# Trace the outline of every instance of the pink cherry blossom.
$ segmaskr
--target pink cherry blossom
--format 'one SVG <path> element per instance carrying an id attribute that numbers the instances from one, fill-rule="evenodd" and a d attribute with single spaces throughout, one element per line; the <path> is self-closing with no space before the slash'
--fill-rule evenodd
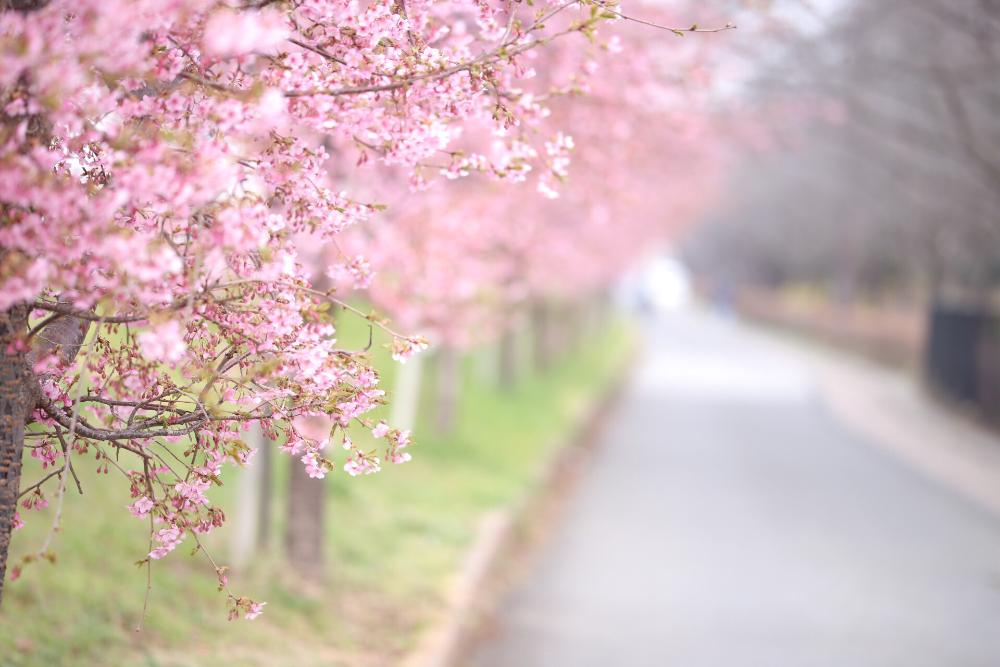
<path id="1" fill-rule="evenodd" d="M 253 620 L 257 618 L 261 615 L 263 611 L 263 607 L 268 603 L 265 602 L 252 602 L 243 617 L 248 620 Z"/>
<path id="2" fill-rule="evenodd" d="M 395 361 L 402 363 L 419 352 L 428 348 L 429 344 L 424 340 L 420 338 L 410 338 L 396 337 L 393 342 L 392 357 Z"/>
<path id="3" fill-rule="evenodd" d="M 281 13 L 266 8 L 255 12 L 240 12 L 228 9 L 216 11 L 210 16 L 205 25 L 204 49 L 206 53 L 216 57 L 237 55 L 255 52 L 261 53 L 272 51 L 283 44 L 289 36 L 289 31 Z"/>
<path id="4" fill-rule="evenodd" d="M 326 464 L 316 451 L 309 451 L 301 459 L 307 473 L 310 478 L 321 479 L 325 477 L 327 470 Z"/>
<path id="5" fill-rule="evenodd" d="M 141 517 L 146 515 L 151 511 L 154 506 L 153 501 L 146 496 L 142 496 L 135 501 L 129 506 L 129 510 L 132 515 L 136 517 Z"/>
<path id="6" fill-rule="evenodd" d="M 186 345 L 183 339 L 183 334 L 180 323 L 175 320 L 168 320 L 138 335 L 139 348 L 144 357 L 152 361 L 162 361 L 172 363 L 180 361 L 186 350 Z"/>
<path id="7" fill-rule="evenodd" d="M 190 503 L 198 505 L 208 505 L 208 500 L 204 492 L 210 487 L 210 482 L 196 479 L 189 482 L 179 482 L 174 486 L 174 490 L 178 497 L 185 503 Z"/>
<path id="8" fill-rule="evenodd" d="M 157 545 L 149 554 L 149 558 L 156 560 L 161 559 L 176 548 L 183 539 L 183 530 L 175 525 L 171 525 L 154 532 L 154 539 Z"/>
<path id="9" fill-rule="evenodd" d="M 379 458 L 365 455 L 357 451 L 350 457 L 349 457 L 344 465 L 344 470 L 351 476 L 366 475 L 378 472 L 381 468 Z"/>
<path id="10" fill-rule="evenodd" d="M 618 272 L 695 211 L 712 184 L 714 157 L 702 148 L 707 125 L 687 115 L 655 68 L 677 77 L 689 63 L 654 39 L 634 42 L 613 16 L 589 2 L 490 3 L 473 0 L 410 2 L 331 0 L 224 4 L 195 0 L 50 0 L 31 12 L 0 11 L 0 249 L 0 309 L 15 318 L 18 331 L 0 341 L 5 363 L 23 364 L 39 396 L 24 440 L 43 467 L 59 465 L 58 437 L 71 433 L 72 452 L 91 453 L 100 476 L 120 473 L 133 499 L 129 513 L 154 522 L 152 559 L 163 558 L 183 541 L 222 526 L 226 513 L 209 502 L 209 489 L 249 457 L 243 430 L 252 422 L 317 478 L 338 464 L 321 456 L 337 428 L 343 430 L 344 470 L 352 476 L 376 473 L 383 462 L 408 462 L 409 433 L 380 422 L 371 432 L 386 441 L 384 459 L 356 449 L 346 430 L 372 427 L 368 414 L 387 400 L 366 350 L 350 350 L 337 340 L 340 317 L 360 317 L 390 341 L 392 357 L 401 363 L 430 345 L 417 331 L 457 345 L 499 334 L 530 299 L 578 297 L 604 289 Z M 56 354 L 42 342 L 57 322 L 79 338 Z M 361 290 L 398 324 L 355 309 L 348 294 Z M 255 618 L 264 604 L 231 595 L 231 615 Z M 604 58 L 618 43 L 604 40 L 605 28 L 622 33 L 629 58 Z M 26 509 L 42 509 L 49 503 L 39 487 L 20 503 Z M 169 467 L 149 457 L 166 449 Z M 0 520 L 14 521 L 12 508 L 0 508 Z M 542 204 L 535 190 L 559 198 Z"/>

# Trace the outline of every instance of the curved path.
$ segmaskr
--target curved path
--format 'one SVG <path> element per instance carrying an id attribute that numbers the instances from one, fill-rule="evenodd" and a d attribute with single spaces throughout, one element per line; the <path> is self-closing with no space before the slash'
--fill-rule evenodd
<path id="1" fill-rule="evenodd" d="M 1000 667 L 1000 519 L 858 435 L 827 408 L 818 374 L 793 348 L 726 319 L 684 313 L 651 325 L 641 367 L 605 432 L 602 442 L 533 570 L 500 608 L 497 633 L 471 658 L 474 667 L 863 666 Z"/>

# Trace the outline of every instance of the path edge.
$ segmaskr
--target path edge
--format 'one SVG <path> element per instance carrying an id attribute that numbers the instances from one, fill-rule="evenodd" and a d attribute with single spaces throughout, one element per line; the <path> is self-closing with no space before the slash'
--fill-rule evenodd
<path id="1" fill-rule="evenodd" d="M 508 507 L 492 511 L 480 519 L 476 538 L 463 557 L 462 565 L 446 589 L 444 611 L 421 632 L 414 648 L 400 662 L 401 667 L 457 667 L 477 643 L 484 626 L 524 568 L 524 551 L 537 552 L 545 538 L 546 528 L 553 524 L 561 507 L 593 452 L 610 414 L 624 393 L 638 357 L 639 343 L 635 343 L 609 383 L 588 401 L 566 436 L 561 439 L 531 485 L 520 499 Z"/>

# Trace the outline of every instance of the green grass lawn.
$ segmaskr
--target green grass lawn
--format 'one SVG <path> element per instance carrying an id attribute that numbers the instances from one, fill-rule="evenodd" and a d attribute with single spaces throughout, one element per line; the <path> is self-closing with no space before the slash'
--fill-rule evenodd
<path id="1" fill-rule="evenodd" d="M 226 595 L 217 592 L 214 574 L 202 555 L 190 556 L 190 538 L 170 556 L 154 564 L 149 608 L 142 632 L 136 632 L 146 589 L 146 573 L 133 565 L 148 552 L 148 524 L 127 514 L 128 488 L 117 475 L 96 475 L 92 461 L 76 460 L 86 495 L 68 492 L 62 530 L 55 541 L 59 562 L 29 566 L 19 581 L 7 584 L 0 620 L 0 666 L 238 666 L 385 665 L 404 653 L 443 603 L 447 583 L 474 538 L 480 520 L 489 511 L 517 501 L 530 487 L 557 443 L 623 365 L 632 341 L 630 329 L 619 321 L 583 341 L 571 356 L 544 375 L 527 376 L 515 391 L 503 391 L 484 379 L 471 359 L 464 363 L 459 419 L 452 436 L 435 438 L 423 424 L 418 425 L 411 464 L 385 467 L 380 474 L 352 479 L 339 470 L 328 476 L 328 581 L 322 588 L 304 584 L 280 560 L 280 525 L 275 532 L 277 546 L 257 557 L 249 570 L 230 576 L 233 592 L 269 602 L 264 615 L 255 621 L 226 621 Z M 39 546 L 51 520 L 50 511 L 30 514 L 27 527 L 15 533 L 12 561 Z M 280 519 L 287 458 L 276 452 L 276 514 Z M 207 545 L 218 560 L 226 561 L 226 527 L 208 536 Z M 215 492 L 212 499 L 232 514 L 233 475 Z M 380 350 L 375 360 L 391 393 L 391 364 Z M 25 485 L 38 478 L 38 467 L 33 459 L 26 463 Z M 341 335 L 350 340 L 367 338 L 367 332 L 349 331 Z M 432 363 L 424 382 L 433 383 Z"/>

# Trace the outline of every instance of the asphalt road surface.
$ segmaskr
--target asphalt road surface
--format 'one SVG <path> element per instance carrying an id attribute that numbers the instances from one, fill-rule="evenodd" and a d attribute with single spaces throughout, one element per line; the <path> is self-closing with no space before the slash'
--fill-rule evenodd
<path id="1" fill-rule="evenodd" d="M 864 666 L 1000 667 L 1000 519 L 915 471 L 838 422 L 824 404 L 815 376 L 786 347 L 732 321 L 704 315 L 682 314 L 652 324 L 637 374 L 603 435 L 604 439 L 529 575 L 501 606 L 495 632 L 470 660 L 475 667 Z"/>

